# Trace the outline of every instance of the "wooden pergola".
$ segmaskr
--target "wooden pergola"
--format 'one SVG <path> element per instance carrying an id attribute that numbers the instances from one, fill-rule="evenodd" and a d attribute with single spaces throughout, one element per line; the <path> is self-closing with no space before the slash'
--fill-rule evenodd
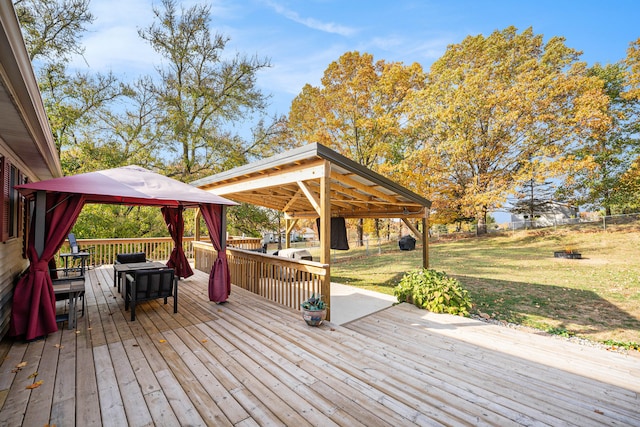
<path id="1" fill-rule="evenodd" d="M 320 229 L 329 231 L 320 233 L 321 263 L 330 264 L 331 217 L 354 218 L 400 218 L 422 243 L 423 266 L 427 268 L 429 264 L 428 245 L 428 221 L 430 201 L 373 171 L 318 143 L 314 143 L 287 152 L 195 181 L 192 185 L 239 202 L 244 202 L 277 210 L 284 213 L 288 245 L 290 232 L 300 218 L 320 218 Z M 420 232 L 411 219 L 420 220 L 424 232 Z"/>

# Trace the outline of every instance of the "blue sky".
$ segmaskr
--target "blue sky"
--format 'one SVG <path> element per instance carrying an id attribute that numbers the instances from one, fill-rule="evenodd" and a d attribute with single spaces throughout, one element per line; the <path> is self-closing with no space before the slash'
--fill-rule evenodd
<path id="1" fill-rule="evenodd" d="M 327 66 L 346 52 L 355 50 L 372 54 L 376 60 L 399 61 L 407 64 L 418 62 L 426 69 L 445 52 L 447 45 L 461 42 L 468 35 L 487 34 L 514 24 L 520 31 L 531 26 L 536 34 L 565 37 L 567 45 L 583 52 L 582 59 L 589 64 L 615 62 L 623 58 L 630 42 L 640 37 L 640 1 L 634 0 L 550 0 L 494 0 L 423 0 L 307 0 L 299 1 L 277 0 L 208 0 L 212 8 L 212 29 L 231 38 L 225 51 L 229 54 L 239 53 L 270 58 L 272 67 L 259 73 L 258 84 L 263 92 L 272 96 L 270 114 L 286 114 L 293 99 L 307 82 L 316 86 Z M 159 65 L 159 58 L 137 34 L 137 29 L 148 26 L 153 18 L 151 7 L 160 0 L 91 0 L 91 9 L 96 19 L 83 41 L 86 48 L 84 59 L 75 61 L 75 66 L 102 72 L 111 70 L 125 80 L 132 80 L 143 74 L 154 74 L 153 67 Z M 201 2 L 189 0 L 181 3 L 186 6 Z"/>

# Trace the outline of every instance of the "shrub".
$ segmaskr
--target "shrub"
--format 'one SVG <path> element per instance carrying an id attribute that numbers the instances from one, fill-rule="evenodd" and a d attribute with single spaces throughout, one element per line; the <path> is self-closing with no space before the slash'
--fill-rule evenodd
<path id="1" fill-rule="evenodd" d="M 418 307 L 428 310 L 435 313 L 445 313 L 464 316 L 468 316 L 472 305 L 467 289 L 463 289 L 459 281 L 446 275 L 444 272 L 439 272 L 429 269 L 420 269 L 407 272 L 402 278 L 399 283 L 394 289 L 394 295 L 397 297 L 399 302 L 407 302 L 412 303 Z"/>

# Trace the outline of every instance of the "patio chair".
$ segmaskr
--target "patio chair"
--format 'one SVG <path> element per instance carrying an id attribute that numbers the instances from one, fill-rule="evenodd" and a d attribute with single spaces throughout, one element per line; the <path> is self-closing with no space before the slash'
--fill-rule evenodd
<path id="1" fill-rule="evenodd" d="M 74 276 L 76 277 L 58 278 L 52 280 L 52 281 L 56 302 L 61 301 L 67 301 L 68 307 L 67 306 L 68 314 L 57 315 L 56 318 L 57 322 L 68 320 L 69 322 L 69 328 L 75 327 L 78 307 L 75 306 L 79 299 L 82 305 L 81 307 L 82 317 L 85 313 L 85 280 L 83 276 Z M 75 309 L 75 313 L 71 311 Z"/>
<path id="2" fill-rule="evenodd" d="M 177 313 L 178 295 L 178 281 L 174 269 L 167 268 L 163 269 L 134 270 L 126 275 L 125 294 L 125 310 L 131 310 L 131 321 L 135 321 L 135 312 L 136 306 L 139 302 L 148 301 L 160 298 L 164 298 L 164 304 L 167 304 L 167 297 L 173 297 L 174 307 L 174 313 Z"/>
<path id="3" fill-rule="evenodd" d="M 116 265 L 121 264 L 127 264 L 148 262 L 149 261 L 146 257 L 146 252 L 134 252 L 132 253 L 122 253 L 116 254 L 116 257 L 114 265 L 114 287 L 118 286 L 118 290 L 120 293 L 120 278 L 118 275 Z"/>
<path id="4" fill-rule="evenodd" d="M 74 233 L 69 233 L 68 238 L 72 260 L 72 267 L 66 269 L 71 270 L 76 269 L 75 264 L 79 259 L 82 264 L 81 269 L 84 270 L 84 265 L 86 258 L 92 254 L 95 250 L 95 246 L 85 247 L 80 248 L 78 244 Z"/>

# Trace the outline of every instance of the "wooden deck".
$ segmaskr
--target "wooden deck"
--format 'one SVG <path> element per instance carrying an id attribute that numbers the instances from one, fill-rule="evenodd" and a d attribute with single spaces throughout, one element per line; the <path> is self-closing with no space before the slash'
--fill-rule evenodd
<path id="1" fill-rule="evenodd" d="M 219 306 L 207 300 L 206 275 L 201 273 L 180 282 L 179 313 L 172 313 L 172 304 L 163 305 L 161 300 L 139 305 L 136 322 L 129 322 L 121 296 L 113 289 L 110 266 L 89 271 L 87 286 L 87 314 L 79 319 L 78 330 L 63 329 L 39 341 L 28 343 L 1 343 L 5 357 L 0 366 L 0 426 L 85 426 L 260 425 L 317 426 L 505 425 L 640 425 L 640 358 L 582 346 L 553 338 L 448 315 L 434 315 L 403 304 L 342 326 L 327 324 L 319 328 L 307 327 L 296 312 L 234 287 L 229 302 Z M 25 388 L 36 381 L 43 381 L 38 389 Z M 15 369 L 23 361 L 27 366 Z"/>

